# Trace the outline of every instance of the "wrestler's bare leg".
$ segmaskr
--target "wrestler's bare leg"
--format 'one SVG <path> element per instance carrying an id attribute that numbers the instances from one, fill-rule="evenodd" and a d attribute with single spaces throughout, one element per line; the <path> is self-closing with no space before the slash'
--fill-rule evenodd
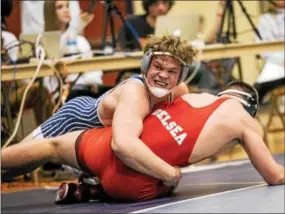
<path id="1" fill-rule="evenodd" d="M 75 148 L 75 143 L 77 138 L 83 130 L 68 133 L 64 135 L 52 138 L 46 139 L 36 139 L 29 141 L 25 143 L 21 143 L 10 146 L 2 150 L 2 159 L 1 170 L 2 179 L 7 179 L 31 172 L 40 166 L 48 162 L 63 164 L 69 165 L 75 168 L 80 169 L 80 168 L 77 162 Z"/>
<path id="2" fill-rule="evenodd" d="M 25 142 L 23 143 L 30 142 L 34 142 L 31 140 L 34 140 L 33 136 L 33 132 L 28 135 L 18 143 L 22 143 Z"/>

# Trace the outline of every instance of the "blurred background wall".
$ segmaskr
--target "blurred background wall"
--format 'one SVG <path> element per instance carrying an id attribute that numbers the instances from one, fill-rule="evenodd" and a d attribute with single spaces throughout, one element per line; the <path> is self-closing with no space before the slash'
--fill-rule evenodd
<path id="1" fill-rule="evenodd" d="M 170 13 L 170 15 L 177 15 L 185 13 L 197 12 L 203 14 L 205 22 L 204 31 L 206 34 L 214 23 L 218 1 L 211 1 L 198 0 L 194 1 L 177 1 Z M 101 39 L 103 30 L 104 10 L 103 4 L 98 0 L 96 4 L 94 21 L 87 26 L 84 33 L 85 36 L 89 41 L 93 47 L 97 47 Z M 249 42 L 253 42 L 255 34 L 254 34 L 250 25 L 237 2 L 233 0 L 236 17 L 236 24 L 238 35 L 238 41 L 242 43 Z M 246 55 L 241 58 L 241 62 L 243 70 L 244 80 L 249 83 L 253 83 L 256 79 L 258 74 L 257 64 L 254 56 Z M 20 18 L 20 1 L 15 0 L 12 15 L 7 19 L 9 30 L 17 36 L 21 33 Z M 254 23 L 257 24 L 260 13 L 264 10 L 268 3 L 265 1 L 242 1 L 246 9 L 251 16 Z M 127 1 L 118 0 L 114 0 L 115 3 L 124 16 L 127 14 Z M 133 10 L 134 14 L 142 14 L 143 10 L 141 5 L 141 1 L 133 1 Z M 91 1 L 81 0 L 80 5 L 82 10 L 86 10 Z M 115 17 L 115 30 L 117 34 L 121 23 L 119 19 Z M 237 68 L 233 74 L 237 74 Z"/>

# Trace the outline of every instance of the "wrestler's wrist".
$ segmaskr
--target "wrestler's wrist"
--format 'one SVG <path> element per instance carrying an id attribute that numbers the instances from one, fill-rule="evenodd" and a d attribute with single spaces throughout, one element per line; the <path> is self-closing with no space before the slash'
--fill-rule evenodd
<path id="1" fill-rule="evenodd" d="M 177 183 L 181 178 L 181 171 L 179 167 L 173 167 L 169 174 L 163 181 L 165 185 L 170 186 L 171 186 Z"/>
<path id="2" fill-rule="evenodd" d="M 285 184 L 284 179 L 284 167 L 281 166 L 280 171 L 280 177 L 278 183 L 279 184 Z"/>

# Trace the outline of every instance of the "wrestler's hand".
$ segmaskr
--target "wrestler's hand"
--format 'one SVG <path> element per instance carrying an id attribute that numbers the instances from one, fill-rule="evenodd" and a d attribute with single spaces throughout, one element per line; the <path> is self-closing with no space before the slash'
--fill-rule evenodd
<path id="1" fill-rule="evenodd" d="M 280 168 L 280 178 L 278 182 L 278 184 L 284 185 L 285 184 L 284 175 L 284 168 L 282 165 Z"/>
<path id="2" fill-rule="evenodd" d="M 182 176 L 181 171 L 181 169 L 180 168 L 175 166 L 173 171 L 172 175 L 169 180 L 166 180 L 162 182 L 165 184 L 165 185 L 170 187 L 177 186 Z"/>

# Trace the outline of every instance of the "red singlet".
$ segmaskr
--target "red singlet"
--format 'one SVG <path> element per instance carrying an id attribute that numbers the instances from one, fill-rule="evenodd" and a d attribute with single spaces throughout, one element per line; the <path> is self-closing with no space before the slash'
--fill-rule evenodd
<path id="1" fill-rule="evenodd" d="M 112 131 L 111 127 L 91 129 L 84 132 L 80 135 L 76 143 L 77 159 L 82 169 L 90 171 L 101 179 L 102 184 L 107 194 L 116 199 L 132 201 L 137 201 L 151 199 L 155 198 L 167 192 L 169 188 L 165 187 L 160 180 L 148 176 L 135 171 L 123 164 L 114 154 L 111 149 Z M 207 120 L 217 107 L 224 102 L 227 98 L 221 98 L 206 107 L 198 108 L 193 108 L 180 97 L 173 102 L 157 106 L 153 112 L 144 120 L 144 128 L 140 139 L 158 156 L 170 164 L 181 167 L 189 165 L 188 161 L 196 141 Z"/>

